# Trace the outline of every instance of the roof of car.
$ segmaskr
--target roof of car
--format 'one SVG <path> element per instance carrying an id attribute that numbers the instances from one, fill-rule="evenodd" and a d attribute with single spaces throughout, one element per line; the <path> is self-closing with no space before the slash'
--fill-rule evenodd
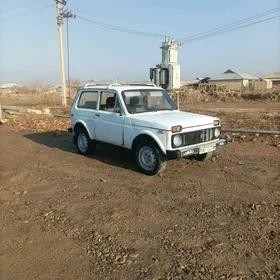
<path id="1" fill-rule="evenodd" d="M 125 90 L 135 90 L 146 89 L 153 90 L 151 89 L 164 90 L 161 88 L 156 86 L 151 84 L 152 85 L 91 85 L 80 89 L 100 89 L 107 90 L 109 89 L 114 90 L 118 92 L 121 92 Z"/>

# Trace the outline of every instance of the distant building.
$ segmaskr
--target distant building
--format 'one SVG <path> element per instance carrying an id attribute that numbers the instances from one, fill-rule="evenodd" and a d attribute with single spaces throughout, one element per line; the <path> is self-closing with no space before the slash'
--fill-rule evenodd
<path id="1" fill-rule="evenodd" d="M 7 84 L 0 85 L 0 88 L 3 89 L 9 89 L 13 87 L 19 87 L 21 86 L 15 83 L 5 83 Z"/>
<path id="2" fill-rule="evenodd" d="M 242 73 L 234 71 L 233 71 L 229 69 L 220 75 L 212 78 L 208 80 L 208 83 L 223 86 L 225 86 L 231 90 L 240 90 L 245 87 L 246 88 L 247 88 L 252 84 L 251 82 L 258 80 L 258 78 L 246 73 Z"/>
<path id="3" fill-rule="evenodd" d="M 209 77 L 199 77 L 194 80 L 192 81 L 181 81 L 181 86 L 197 86 L 201 84 L 208 83 L 208 80 L 211 78 Z"/>
<path id="4" fill-rule="evenodd" d="M 180 85 L 182 87 L 188 85 L 189 85 L 190 82 L 185 80 L 181 80 Z"/>
<path id="5" fill-rule="evenodd" d="M 271 89 L 273 85 L 272 86 L 272 81 L 268 79 L 259 79 L 253 82 L 253 88 L 256 90 L 262 90 Z"/>
<path id="6" fill-rule="evenodd" d="M 266 79 L 272 81 L 272 86 L 275 87 L 280 87 L 280 72 L 274 72 L 270 74 L 263 77 L 261 78 Z"/>
<path id="7" fill-rule="evenodd" d="M 199 77 L 195 79 L 198 80 L 200 84 L 201 83 L 207 83 L 209 81 L 210 77 L 206 76 L 207 77 Z"/>

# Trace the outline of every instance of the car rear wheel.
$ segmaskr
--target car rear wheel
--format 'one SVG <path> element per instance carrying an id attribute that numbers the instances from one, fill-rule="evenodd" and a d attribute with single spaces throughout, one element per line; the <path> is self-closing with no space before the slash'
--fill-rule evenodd
<path id="1" fill-rule="evenodd" d="M 83 130 L 79 130 L 76 134 L 76 147 L 79 153 L 80 154 L 84 155 L 88 155 L 93 153 L 95 148 L 95 144 L 93 140 L 91 139 L 90 138 L 86 130 L 82 129 Z"/>
<path id="2" fill-rule="evenodd" d="M 156 145 L 149 143 L 140 143 L 136 148 L 136 161 L 137 165 L 141 172 L 147 175 L 151 176 L 160 173 L 165 169 L 166 165 L 166 160 L 159 149 Z"/>

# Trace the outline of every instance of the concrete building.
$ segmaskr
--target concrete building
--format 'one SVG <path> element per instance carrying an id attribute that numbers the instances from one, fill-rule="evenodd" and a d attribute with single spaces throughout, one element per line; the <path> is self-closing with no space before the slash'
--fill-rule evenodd
<path id="1" fill-rule="evenodd" d="M 212 78 L 208 80 L 209 85 L 210 84 L 214 84 L 218 86 L 224 86 L 230 89 L 231 90 L 240 90 L 244 88 L 249 88 L 252 84 L 252 82 L 258 80 L 258 78 L 246 73 L 242 73 L 234 71 L 229 69 L 220 75 Z"/>
<path id="2" fill-rule="evenodd" d="M 266 79 L 272 81 L 272 86 L 275 87 L 280 87 L 280 72 L 274 72 L 270 74 L 263 77 L 261 78 Z"/>
<path id="3" fill-rule="evenodd" d="M 268 79 L 259 79 L 253 82 L 253 88 L 256 90 L 262 90 L 271 89 L 272 87 L 272 81 Z"/>

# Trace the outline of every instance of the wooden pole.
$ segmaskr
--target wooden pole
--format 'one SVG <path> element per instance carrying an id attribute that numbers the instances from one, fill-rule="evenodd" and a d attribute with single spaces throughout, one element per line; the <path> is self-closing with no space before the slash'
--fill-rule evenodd
<path id="1" fill-rule="evenodd" d="M 0 121 L 2 121 L 2 112 L 1 101 L 0 104 Z"/>
<path id="2" fill-rule="evenodd" d="M 0 124 L 5 124 L 7 121 L 7 119 L 3 119 L 2 112 L 1 101 L 0 103 Z"/>
<path id="3" fill-rule="evenodd" d="M 60 62 L 60 66 L 61 84 L 62 89 L 61 87 L 62 93 L 61 91 L 62 106 L 65 107 L 67 106 L 66 91 L 65 72 L 64 57 L 63 44 L 62 31 L 62 27 L 63 19 L 61 18 L 60 11 L 60 2 L 57 0 L 56 2 L 56 6 L 57 24 L 58 36 L 59 46 Z"/>

